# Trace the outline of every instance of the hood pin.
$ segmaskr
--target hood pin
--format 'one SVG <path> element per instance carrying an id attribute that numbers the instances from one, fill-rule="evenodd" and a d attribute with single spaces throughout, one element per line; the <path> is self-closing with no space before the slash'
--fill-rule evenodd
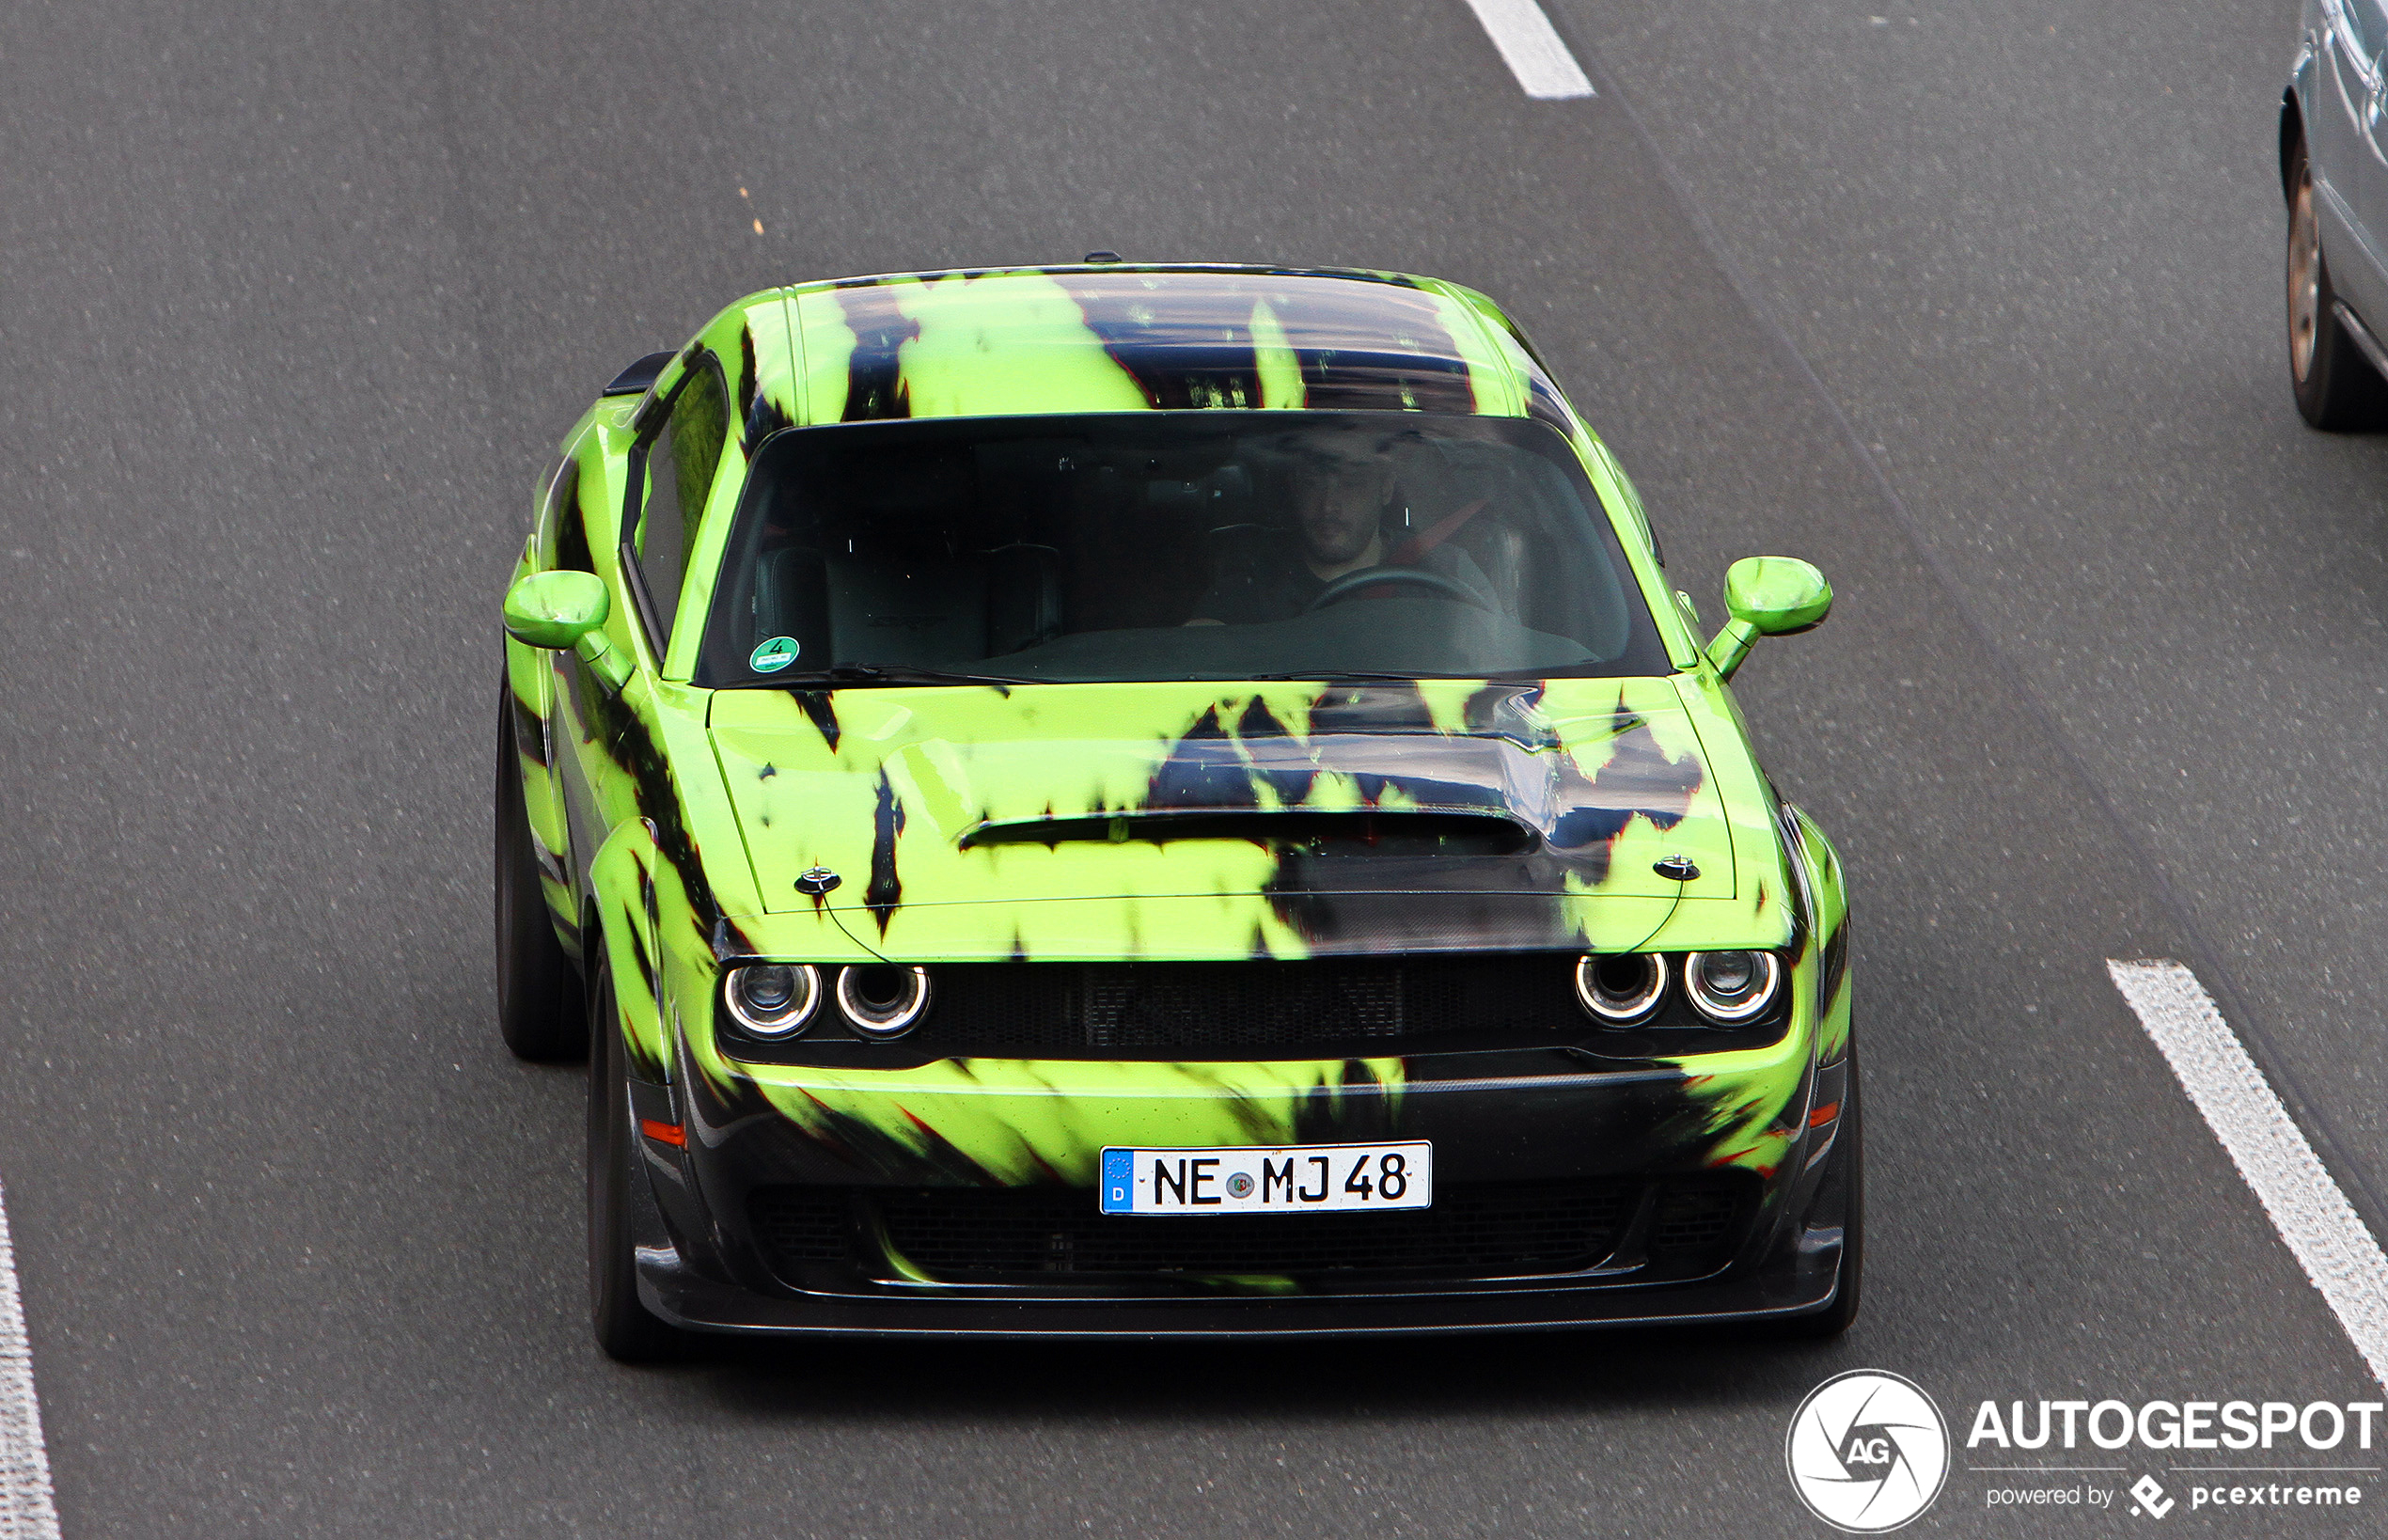
<path id="1" fill-rule="evenodd" d="M 1680 883 L 1688 883 L 1698 878 L 1701 870 L 1687 856 L 1679 854 L 1666 856 L 1654 863 L 1652 869 L 1657 874 Z"/>

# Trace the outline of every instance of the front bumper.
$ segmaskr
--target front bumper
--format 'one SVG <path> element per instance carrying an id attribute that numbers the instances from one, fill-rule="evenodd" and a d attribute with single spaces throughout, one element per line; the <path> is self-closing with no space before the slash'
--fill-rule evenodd
<path id="1" fill-rule="evenodd" d="M 1840 1283 L 1840 1241 L 1837 1229 L 1827 1242 L 1745 1275 L 1664 1288 L 1590 1287 L 1523 1294 L 1408 1296 L 1372 1300 L 1305 1298 L 1234 1301 L 883 1300 L 831 1296 L 771 1297 L 701 1278 L 668 1250 L 640 1252 L 640 1299 L 660 1318 L 682 1328 L 731 1333 L 862 1335 L 898 1337 L 1315 1337 L 1380 1334 L 1422 1334 L 1767 1321 L 1819 1312 L 1832 1305 Z"/>
<path id="2" fill-rule="evenodd" d="M 927 1336 L 1200 1337 L 1424 1333 L 1771 1319 L 1827 1310 L 1840 1288 L 1846 1197 L 1857 1152 L 1837 1139 L 1845 1066 L 1724 1077 L 1662 1062 L 1624 1068 L 1557 1052 L 1411 1059 L 1388 1076 L 1344 1073 L 1293 1125 L 1256 1129 L 1253 1144 L 1403 1137 L 1435 1141 L 1439 1194 L 1568 1184 L 1623 1194 L 1612 1236 L 1565 1267 L 1286 1271 L 1282 1274 L 941 1272 L 910 1262 L 875 1217 L 917 1199 L 942 1199 L 946 1210 L 1042 1196 L 1070 1212 L 1072 1223 L 1183 1226 L 1193 1242 L 1213 1219 L 1095 1219 L 1092 1177 L 1075 1184 L 1069 1163 L 1031 1150 L 1033 1175 L 991 1168 L 935 1136 L 936 1099 L 890 1085 L 882 1116 L 789 1117 L 735 1089 L 729 1096 L 634 1087 L 642 1112 L 687 1120 L 684 1150 L 646 1143 L 637 1264 L 642 1301 L 672 1325 L 710 1331 Z M 839 1194 L 856 1218 L 848 1252 L 796 1265 L 765 1245 L 752 1219 L 759 1194 Z M 1671 1254 L 1652 1238 L 1667 1193 L 1704 1187 L 1734 1193 L 1732 1222 L 1703 1250 Z M 1204 1136 L 1155 1139 L 1152 1109 L 1124 1095 L 1104 1102 L 1075 1096 L 1073 1138 L 1082 1144 L 1228 1142 Z M 1220 1066 L 1140 1065 L 1157 1086 L 1190 1069 L 1215 1081 Z M 1022 1126 L 1050 1125 L 1053 1108 L 1015 1105 Z M 880 1136 L 892 1127 L 930 1136 L 906 1142 Z"/>

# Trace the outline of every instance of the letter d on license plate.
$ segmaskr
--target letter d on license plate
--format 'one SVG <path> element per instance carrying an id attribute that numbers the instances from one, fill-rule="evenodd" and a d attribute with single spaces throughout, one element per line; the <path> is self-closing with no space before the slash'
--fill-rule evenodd
<path id="1" fill-rule="evenodd" d="M 1280 1213 L 1426 1209 L 1432 1204 L 1432 1145 L 1425 1140 L 1396 1143 L 1214 1148 L 1106 1148 L 1102 1156 L 1099 1207 L 1104 1214 L 1193 1216 L 1263 1212 Z"/>

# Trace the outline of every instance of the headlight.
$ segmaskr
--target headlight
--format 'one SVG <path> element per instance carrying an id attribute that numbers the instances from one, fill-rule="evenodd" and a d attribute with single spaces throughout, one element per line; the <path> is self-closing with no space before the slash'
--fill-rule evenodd
<path id="1" fill-rule="evenodd" d="M 1696 1011 L 1714 1026 L 1737 1026 L 1756 1019 L 1773 1004 L 1781 989 L 1783 968 L 1772 952 L 1751 951 L 1721 951 L 1689 953 L 1684 963 L 1686 990 Z"/>
<path id="2" fill-rule="evenodd" d="M 1575 968 L 1575 989 L 1581 1007 L 1595 1020 L 1609 1027 L 1631 1027 L 1646 1020 L 1657 1012 L 1667 988 L 1668 969 L 1664 957 L 1650 952 L 1604 955 L 1584 955 Z"/>
<path id="3" fill-rule="evenodd" d="M 740 966 L 731 971 L 724 983 L 725 1004 L 743 1029 L 757 1037 L 774 1039 L 792 1036 L 802 1030 L 814 1013 L 819 1000 L 820 982 L 818 970 L 810 965 L 759 964 Z"/>
<path id="4" fill-rule="evenodd" d="M 840 1012 L 856 1031 L 869 1038 L 892 1038 L 911 1029 L 928 1006 L 931 989 L 925 967 L 870 965 L 843 966 L 838 976 L 836 994 Z"/>

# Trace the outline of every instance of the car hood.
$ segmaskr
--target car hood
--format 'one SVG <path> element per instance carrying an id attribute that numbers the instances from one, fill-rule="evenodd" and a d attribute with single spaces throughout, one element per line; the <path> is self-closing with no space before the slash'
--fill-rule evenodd
<path id="1" fill-rule="evenodd" d="M 766 913 L 801 914 L 823 907 L 796 880 L 816 866 L 840 874 L 825 905 L 868 925 L 873 943 L 929 955 L 1254 955 L 1427 946 L 1565 944 L 1589 934 L 1599 905 L 1645 935 L 1686 902 L 1735 899 L 1738 887 L 1733 823 L 1692 715 L 1665 678 L 1516 684 L 1439 681 L 1367 685 L 1167 684 L 723 691 L 713 697 L 711 737 Z M 1655 866 L 1680 856 L 1697 872 L 1679 881 Z"/>

